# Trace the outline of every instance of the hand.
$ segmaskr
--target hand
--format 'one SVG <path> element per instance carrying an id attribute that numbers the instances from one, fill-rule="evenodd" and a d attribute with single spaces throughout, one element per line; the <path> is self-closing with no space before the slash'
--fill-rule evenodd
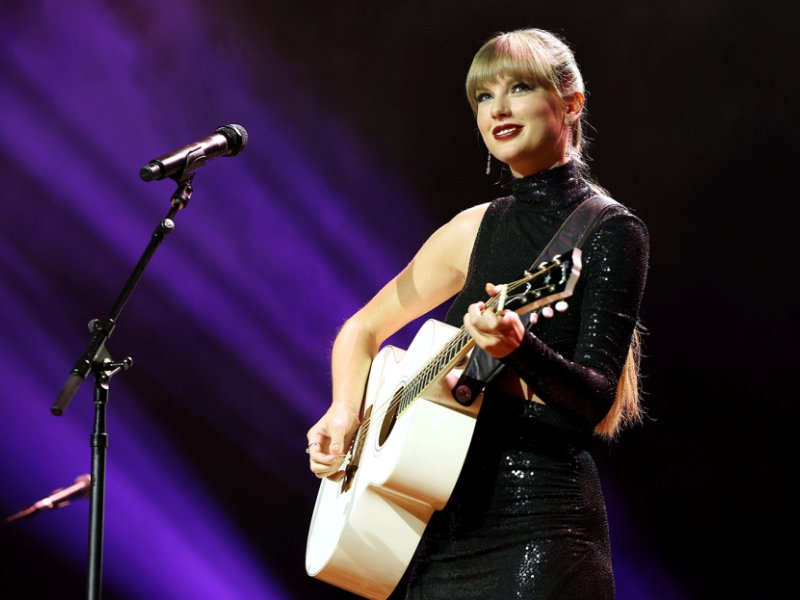
<path id="1" fill-rule="evenodd" d="M 337 480 L 344 476 L 344 470 L 340 470 L 344 458 L 359 425 L 359 415 L 340 403 L 331 406 L 319 421 L 308 431 L 307 436 L 308 445 L 306 451 L 309 455 L 310 469 L 317 477 L 322 478 L 326 477 Z"/>
<path id="2" fill-rule="evenodd" d="M 552 307 L 548 305 L 534 312 L 531 312 L 529 316 L 530 320 L 530 324 L 537 324 L 540 315 L 546 318 L 551 318 L 554 316 L 555 312 Z M 566 303 L 563 303 L 564 307 L 561 311 L 566 310 Z"/>
<path id="3" fill-rule="evenodd" d="M 515 350 L 520 344 L 525 332 L 525 328 L 520 319 L 518 314 L 512 311 L 501 310 L 497 313 L 491 308 L 487 308 L 485 302 L 478 302 L 469 306 L 468 311 L 464 317 L 464 323 L 465 329 L 482 349 L 495 358 L 503 358 Z M 487 283 L 486 290 L 490 296 L 495 296 L 499 291 L 499 287 Z"/>

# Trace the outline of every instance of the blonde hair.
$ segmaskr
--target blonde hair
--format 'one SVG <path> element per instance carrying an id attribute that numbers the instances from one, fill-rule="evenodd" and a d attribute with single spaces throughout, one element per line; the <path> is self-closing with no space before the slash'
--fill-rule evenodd
<path id="1" fill-rule="evenodd" d="M 558 98 L 566 102 L 579 93 L 585 98 L 586 94 L 584 81 L 572 51 L 566 42 L 555 34 L 541 29 L 531 28 L 497 34 L 484 43 L 475 55 L 468 71 L 465 85 L 467 98 L 474 115 L 478 110 L 477 94 L 480 89 L 499 78 L 506 76 L 537 84 L 555 93 Z M 641 391 L 640 380 L 641 341 L 638 323 L 634 330 L 628 353 L 617 387 L 615 400 L 610 410 L 595 428 L 596 435 L 609 440 L 614 439 L 622 429 L 640 423 L 644 415 L 640 400 Z M 568 157 L 587 172 L 583 152 L 586 141 L 583 131 L 584 111 L 572 124 Z M 605 193 L 602 187 L 589 179 L 587 174 L 587 181 L 598 193 Z"/>
<path id="2" fill-rule="evenodd" d="M 578 92 L 585 98 L 584 82 L 573 53 L 567 43 L 553 33 L 539 29 L 531 28 L 497 34 L 484 43 L 475 55 L 468 71 L 465 85 L 467 98 L 473 113 L 477 114 L 477 93 L 480 88 L 502 76 L 508 76 L 539 85 L 553 92 L 563 101 L 571 100 Z M 570 158 L 584 167 L 583 155 L 584 137 L 581 117 L 572 123 L 568 153 Z"/>
<path id="3" fill-rule="evenodd" d="M 640 376 L 641 342 L 639 329 L 638 325 L 634 330 L 626 361 L 617 385 L 615 401 L 603 420 L 595 428 L 595 433 L 599 436 L 608 440 L 613 440 L 622 429 L 640 423 L 643 417 L 643 411 L 640 399 L 641 393 Z"/>

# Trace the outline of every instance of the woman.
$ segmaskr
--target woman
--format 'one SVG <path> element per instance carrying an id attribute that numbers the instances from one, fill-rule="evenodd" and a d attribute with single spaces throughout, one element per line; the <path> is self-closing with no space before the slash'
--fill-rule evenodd
<path id="1" fill-rule="evenodd" d="M 467 457 L 455 488 L 445 508 L 432 516 L 410 570 L 407 598 L 527 598 L 610 599 L 615 596 L 606 511 L 596 468 L 587 448 L 593 434 L 612 439 L 623 425 L 639 420 L 637 326 L 648 261 L 648 235 L 645 225 L 620 204 L 602 219 L 582 246 L 583 269 L 567 310 L 546 320 L 533 316 L 527 328 L 515 311 L 493 311 L 483 301 L 497 290 L 492 284 L 516 280 L 539 254 L 574 208 L 602 190 L 590 181 L 582 153 L 582 119 L 586 93 L 572 50 L 558 37 L 543 30 L 527 29 L 496 35 L 476 53 L 466 80 L 467 95 L 489 154 L 510 170 L 512 195 L 464 210 L 432 234 L 407 266 L 341 327 L 332 350 L 333 398 L 329 410 L 308 432 L 310 468 L 318 477 L 340 477 L 341 458 L 353 438 L 371 360 L 388 337 L 409 322 L 455 296 L 445 319 L 449 324 L 464 327 L 481 349 L 504 366 L 487 387 Z"/>

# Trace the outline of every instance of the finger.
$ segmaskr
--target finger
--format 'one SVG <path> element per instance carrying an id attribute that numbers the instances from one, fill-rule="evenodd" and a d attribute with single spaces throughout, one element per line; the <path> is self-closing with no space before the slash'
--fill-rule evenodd
<path id="1" fill-rule="evenodd" d="M 482 312 L 484 308 L 484 304 L 481 302 L 477 303 L 474 303 L 468 306 L 468 310 L 463 319 L 465 324 L 474 324 L 474 322 L 481 318 Z"/>
<path id="2" fill-rule="evenodd" d="M 324 479 L 326 478 L 332 481 L 338 481 L 347 475 L 347 471 L 341 468 L 335 467 L 321 470 L 315 473 L 319 479 Z"/>
<path id="3" fill-rule="evenodd" d="M 345 451 L 345 438 L 347 431 L 347 423 L 343 420 L 339 418 L 334 418 L 328 425 L 328 432 L 329 442 L 327 450 L 327 453 L 331 455 L 344 455 Z"/>
<path id="4" fill-rule="evenodd" d="M 327 476 L 340 469 L 345 457 L 343 456 L 326 454 L 321 452 L 314 452 L 309 457 L 310 467 L 313 472 L 319 475 Z"/>
<path id="5" fill-rule="evenodd" d="M 341 480 L 346 474 L 345 471 L 341 470 L 327 476 L 328 479 L 332 481 L 337 482 Z"/>
<path id="6" fill-rule="evenodd" d="M 312 459 L 311 466 L 311 471 L 319 478 L 330 478 L 336 480 L 345 475 L 345 470 L 342 468 L 344 457 L 334 457 L 329 460 L 322 459 L 316 460 Z"/>

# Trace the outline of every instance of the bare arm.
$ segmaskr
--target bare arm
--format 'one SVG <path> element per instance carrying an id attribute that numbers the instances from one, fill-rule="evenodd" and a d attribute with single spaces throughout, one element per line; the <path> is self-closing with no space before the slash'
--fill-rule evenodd
<path id="1" fill-rule="evenodd" d="M 343 455 L 351 442 L 357 428 L 362 399 L 371 362 L 385 340 L 411 321 L 435 308 L 460 291 L 464 284 L 472 248 L 479 225 L 486 208 L 485 204 L 461 212 L 431 235 L 406 267 L 380 290 L 371 300 L 344 323 L 335 340 L 332 352 L 332 403 L 326 413 L 307 433 L 311 469 L 318 477 L 336 476 Z"/>

